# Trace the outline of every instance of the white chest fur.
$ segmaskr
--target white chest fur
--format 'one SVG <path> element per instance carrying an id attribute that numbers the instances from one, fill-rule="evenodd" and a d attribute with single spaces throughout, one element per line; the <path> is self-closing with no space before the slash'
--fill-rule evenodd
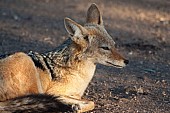
<path id="1" fill-rule="evenodd" d="M 89 61 L 83 61 L 85 62 L 80 62 L 77 66 L 76 64 L 76 68 L 72 70 L 70 70 L 69 80 L 68 80 L 70 85 L 69 86 L 71 87 L 69 91 L 68 89 L 68 94 L 69 92 L 71 96 L 72 95 L 76 94 L 80 96 L 82 96 L 87 87 L 93 76 L 96 68 L 96 65 L 93 63 Z"/>
<path id="2" fill-rule="evenodd" d="M 87 61 L 80 61 L 82 62 L 75 63 L 75 64 L 72 68 L 66 69 L 62 69 L 61 73 L 60 73 L 62 76 L 61 80 L 52 82 L 49 89 L 48 89 L 47 93 L 58 95 L 64 95 L 71 96 L 76 98 L 80 98 L 83 94 L 92 78 L 94 74 L 96 67 L 96 66 L 93 62 Z"/>

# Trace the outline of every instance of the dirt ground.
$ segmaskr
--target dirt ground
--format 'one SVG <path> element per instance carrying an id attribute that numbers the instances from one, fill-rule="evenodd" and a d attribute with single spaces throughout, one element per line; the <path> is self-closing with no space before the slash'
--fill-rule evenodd
<path id="1" fill-rule="evenodd" d="M 116 46 L 123 55 L 130 60 L 130 64 L 126 68 L 120 69 L 98 65 L 95 75 L 86 92 L 84 98 L 95 101 L 96 105 L 95 109 L 91 112 L 96 113 L 140 113 L 170 113 L 170 0 L 0 0 L 0 55 L 20 51 L 26 52 L 30 50 L 41 52 L 49 51 L 63 42 L 68 36 L 64 27 L 63 21 L 64 17 L 69 17 L 78 22 L 83 24 L 85 22 L 86 12 L 91 3 L 97 3 L 103 15 L 103 18 L 106 29 L 113 38 L 117 44 Z"/>

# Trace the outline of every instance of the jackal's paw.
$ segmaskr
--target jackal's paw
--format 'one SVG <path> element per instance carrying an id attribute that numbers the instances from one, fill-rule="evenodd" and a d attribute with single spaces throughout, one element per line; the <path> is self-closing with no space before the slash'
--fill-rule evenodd
<path id="1" fill-rule="evenodd" d="M 75 108 L 76 113 L 80 113 L 93 110 L 95 105 L 94 106 L 94 102 L 92 101 L 83 101 L 79 103 L 74 106 L 73 107 L 73 112 Z"/>

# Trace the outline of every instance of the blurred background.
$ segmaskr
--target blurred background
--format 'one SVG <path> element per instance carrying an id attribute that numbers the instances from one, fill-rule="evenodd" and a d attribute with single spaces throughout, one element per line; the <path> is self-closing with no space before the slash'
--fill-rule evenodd
<path id="1" fill-rule="evenodd" d="M 108 32 L 113 38 L 115 40 L 117 49 L 130 60 L 130 65 L 122 69 L 119 69 L 98 65 L 95 76 L 87 90 L 84 97 L 96 101 L 96 107 L 93 113 L 98 113 L 103 112 L 107 113 L 118 112 L 138 112 L 145 113 L 143 112 L 170 113 L 170 0 L 0 0 L 0 55 L 21 51 L 28 52 L 29 50 L 41 52 L 47 52 L 61 44 L 65 40 L 69 37 L 64 27 L 63 18 L 68 17 L 83 25 L 86 19 L 86 12 L 91 3 L 95 3 L 98 5 L 103 17 L 105 27 Z"/>

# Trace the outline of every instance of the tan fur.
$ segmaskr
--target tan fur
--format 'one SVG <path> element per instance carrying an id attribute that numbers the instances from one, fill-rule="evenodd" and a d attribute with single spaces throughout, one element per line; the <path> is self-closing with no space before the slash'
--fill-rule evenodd
<path id="1" fill-rule="evenodd" d="M 74 64 L 74 67 L 67 69 L 62 69 L 61 71 L 63 76 L 62 79 L 57 82 L 53 81 L 50 83 L 50 87 L 47 91 L 47 93 L 58 95 L 64 95 L 69 96 L 80 99 L 88 85 L 89 82 L 92 78 L 93 77 L 96 66 L 92 63 L 88 61 L 83 61 L 76 64 Z M 67 83 L 65 84 L 63 86 L 63 83 Z"/>
<path id="2" fill-rule="evenodd" d="M 119 67 L 123 67 L 128 63 L 125 63 L 125 59 L 117 52 L 114 46 L 114 42 L 110 35 L 106 31 L 103 25 L 102 17 L 99 10 L 95 4 L 92 4 L 89 9 L 87 15 L 87 22 L 83 27 L 79 24 L 68 18 L 65 19 L 65 26 L 67 30 L 71 37 L 71 43 L 63 47 L 61 51 L 47 53 L 46 56 L 50 57 L 55 63 L 54 68 L 51 69 L 56 75 L 56 79 L 52 78 L 47 66 L 44 66 L 44 70 L 36 66 L 31 57 L 26 54 L 21 52 L 11 55 L 6 58 L 0 60 L 0 101 L 4 101 L 13 98 L 29 94 L 36 94 L 40 93 L 51 94 L 56 96 L 60 96 L 60 99 L 66 103 L 78 104 L 80 106 L 80 110 L 77 112 L 83 112 L 88 111 L 94 109 L 94 102 L 91 101 L 81 100 L 82 95 L 87 87 L 93 76 L 96 68 L 96 63 L 100 63 L 105 65 Z M 67 54 L 68 60 L 64 59 L 63 54 Z M 41 64 L 46 65 L 45 62 Z M 50 62 L 49 64 L 51 67 L 52 65 Z"/>
<path id="3" fill-rule="evenodd" d="M 15 54 L 10 56 L 4 59 L 0 60 L 0 101 L 2 101 L 19 96 L 21 96 L 27 94 L 35 93 L 39 93 L 38 89 L 37 78 L 38 77 L 36 77 L 38 73 L 36 68 L 30 57 L 29 57 L 24 53 L 17 53 Z"/>

